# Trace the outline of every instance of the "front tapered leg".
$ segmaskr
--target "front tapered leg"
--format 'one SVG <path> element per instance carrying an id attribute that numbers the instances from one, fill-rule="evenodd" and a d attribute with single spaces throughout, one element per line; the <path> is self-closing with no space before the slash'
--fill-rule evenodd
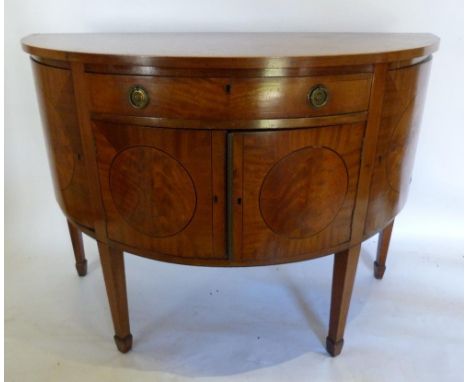
<path id="1" fill-rule="evenodd" d="M 67 220 L 71 240 L 75 258 L 75 266 L 79 276 L 85 276 L 87 273 L 87 261 L 85 255 L 83 243 L 82 234 L 80 230 Z"/>
<path id="2" fill-rule="evenodd" d="M 390 242 L 393 226 L 393 221 L 388 225 L 380 232 L 379 237 L 376 259 L 374 263 L 374 276 L 378 279 L 382 279 L 386 268 L 386 260 Z"/>
<path id="3" fill-rule="evenodd" d="M 128 308 L 126 288 L 125 272 L 123 252 L 111 247 L 104 243 L 98 242 L 99 251 L 104 278 L 107 293 L 112 316 L 115 333 L 114 339 L 117 346 L 118 350 L 124 353 L 128 352 L 132 346 L 132 336 L 130 332 Z"/>
<path id="4" fill-rule="evenodd" d="M 329 332 L 326 342 L 326 348 L 330 355 L 335 356 L 340 355 L 344 342 L 343 338 L 349 307 L 360 250 L 360 244 L 347 250 L 334 254 L 334 262 L 332 292 L 330 315 Z"/>

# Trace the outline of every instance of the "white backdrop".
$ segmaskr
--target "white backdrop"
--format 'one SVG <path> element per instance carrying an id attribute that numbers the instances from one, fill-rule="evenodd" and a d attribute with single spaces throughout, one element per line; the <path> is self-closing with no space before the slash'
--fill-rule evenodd
<path id="1" fill-rule="evenodd" d="M 52 198 L 51 185 L 29 60 L 20 47 L 20 38 L 30 33 L 51 32 L 200 31 L 323 31 L 378 32 L 431 32 L 441 37 L 440 51 L 435 54 L 409 201 L 405 215 L 408 219 L 405 229 L 431 231 L 439 235 L 460 235 L 462 226 L 463 150 L 463 0 L 411 0 L 381 1 L 369 0 L 344 1 L 264 0 L 219 1 L 201 0 L 194 1 L 182 0 L 160 1 L 125 0 L 109 1 L 90 0 L 74 1 L 44 0 L 7 0 L 5 7 L 5 96 L 5 136 L 6 140 L 5 191 L 6 221 L 9 227 L 25 227 L 25 220 L 57 209 Z M 410 209 L 417 209 L 414 222 L 408 213 Z"/>
<path id="2" fill-rule="evenodd" d="M 456 257 L 460 256 L 463 220 L 463 0 L 415 0 L 358 0 L 354 1 L 332 0 L 313 1 L 297 0 L 239 0 L 235 1 L 185 0 L 118 0 L 110 1 L 88 0 L 74 1 L 52 0 L 6 0 L 5 5 L 5 227 L 7 314 L 16 295 L 12 289 L 15 281 L 7 272 L 23 258 L 25 265 L 35 254 L 38 248 L 49 248 L 52 254 L 54 246 L 70 250 L 64 220 L 54 199 L 31 70 L 27 55 L 21 51 L 20 38 L 31 33 L 90 32 L 209 31 L 314 31 L 351 32 L 432 32 L 441 38 L 440 50 L 434 56 L 411 191 L 406 208 L 397 220 L 395 229 L 397 237 L 440 238 L 445 244 L 442 248 L 456 247 Z M 72 269 L 72 252 L 63 260 Z M 87 247 L 95 248 L 87 241 Z"/>

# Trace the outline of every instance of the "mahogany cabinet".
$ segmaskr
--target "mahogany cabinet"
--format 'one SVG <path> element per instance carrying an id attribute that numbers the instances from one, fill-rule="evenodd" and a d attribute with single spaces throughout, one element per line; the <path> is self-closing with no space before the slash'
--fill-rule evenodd
<path id="1" fill-rule="evenodd" d="M 319 34 L 310 33 L 218 34 L 133 34 L 31 35 L 22 40 L 23 48 L 31 56 L 56 195 L 59 204 L 67 218 L 79 276 L 87 274 L 81 233 L 97 240 L 115 331 L 114 339 L 119 350 L 126 353 L 132 346 L 126 291 L 123 252 L 175 263 L 214 266 L 243 266 L 277 264 L 334 255 L 333 279 L 327 351 L 334 356 L 342 351 L 344 330 L 362 241 L 375 234 L 380 234 L 374 272 L 376 279 L 383 276 L 394 218 L 404 205 L 409 188 L 432 53 L 438 49 L 438 37 L 428 34 Z"/>

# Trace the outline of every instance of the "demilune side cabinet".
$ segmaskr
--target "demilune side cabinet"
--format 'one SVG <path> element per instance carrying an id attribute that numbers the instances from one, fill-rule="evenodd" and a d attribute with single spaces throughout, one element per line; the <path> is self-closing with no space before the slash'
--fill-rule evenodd
<path id="1" fill-rule="evenodd" d="M 123 252 L 175 263 L 212 266 L 245 266 L 287 263 L 334 254 L 333 278 L 329 332 L 326 342 L 328 352 L 334 356 L 340 353 L 361 243 L 378 232 L 379 242 L 374 271 L 375 278 L 382 278 L 394 220 L 407 197 L 432 55 L 438 48 L 438 37 L 426 34 L 238 33 L 164 34 L 65 34 L 31 35 L 22 40 L 23 48 L 31 57 L 57 201 L 67 218 L 79 276 L 87 274 L 81 234 L 85 233 L 97 240 L 115 332 L 114 338 L 119 350 L 126 353 L 132 345 L 127 302 Z"/>

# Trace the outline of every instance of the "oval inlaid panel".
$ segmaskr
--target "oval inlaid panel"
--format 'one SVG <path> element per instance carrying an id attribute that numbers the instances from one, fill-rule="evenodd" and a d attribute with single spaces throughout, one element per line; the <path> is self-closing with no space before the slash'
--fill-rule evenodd
<path id="1" fill-rule="evenodd" d="M 416 148 L 418 129 L 414 127 L 419 124 L 418 118 L 418 114 L 415 110 L 415 103 L 413 99 L 406 108 L 400 119 L 394 129 L 392 135 L 390 144 L 386 156 L 386 167 L 387 179 L 391 188 L 396 192 L 404 191 L 409 185 L 411 180 L 411 172 L 413 165 Z"/>
<path id="2" fill-rule="evenodd" d="M 348 175 L 346 166 L 342 158 L 333 150 L 323 147 L 307 147 L 291 153 L 284 157 L 271 168 L 266 177 L 261 188 L 259 200 L 262 217 L 271 230 L 278 234 L 293 238 L 303 238 L 311 236 L 322 230 L 331 223 L 342 206 L 348 188 Z"/>
<path id="3" fill-rule="evenodd" d="M 60 189 L 65 190 L 70 184 L 72 180 L 75 166 L 74 152 L 69 138 L 61 126 L 51 127 L 51 141 L 53 153 L 56 165 L 54 167 L 57 173 L 58 181 Z"/>
<path id="4" fill-rule="evenodd" d="M 152 147 L 142 146 L 127 148 L 119 153 L 113 161 L 110 170 L 110 188 L 115 206 L 127 223 L 137 230 L 150 236 L 159 237 L 165 237 L 173 235 L 183 230 L 189 223 L 195 211 L 196 203 L 196 193 L 192 179 L 181 163 L 164 152 Z"/>

